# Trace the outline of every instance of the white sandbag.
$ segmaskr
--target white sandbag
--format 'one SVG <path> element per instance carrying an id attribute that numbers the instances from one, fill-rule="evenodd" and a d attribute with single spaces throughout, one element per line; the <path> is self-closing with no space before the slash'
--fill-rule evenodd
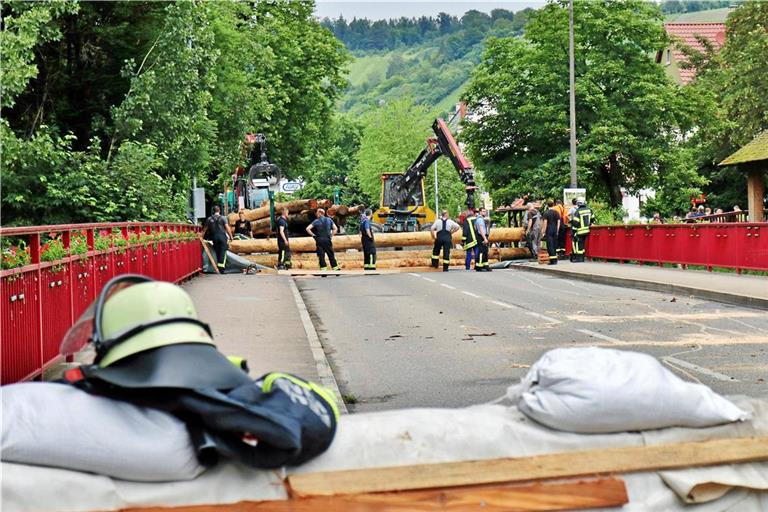
<path id="1" fill-rule="evenodd" d="M 555 349 L 544 354 L 530 369 L 519 385 L 510 387 L 507 394 L 526 415 L 543 424 L 558 430 L 583 433 L 605 433 L 663 428 L 676 426 L 691 427 L 703 427 L 749 419 L 750 415 L 704 385 L 685 382 L 663 366 L 652 356 L 636 352 L 593 347 Z"/>
<path id="2" fill-rule="evenodd" d="M 51 383 L 21 383 L 2 387 L 2 437 L 0 441 L 0 456 L 3 461 L 56 467 L 90 472 L 127 480 L 154 482 L 193 479 L 205 470 L 197 460 L 185 425 L 172 415 L 153 409 L 138 407 L 128 403 L 92 395 L 68 385 Z"/>

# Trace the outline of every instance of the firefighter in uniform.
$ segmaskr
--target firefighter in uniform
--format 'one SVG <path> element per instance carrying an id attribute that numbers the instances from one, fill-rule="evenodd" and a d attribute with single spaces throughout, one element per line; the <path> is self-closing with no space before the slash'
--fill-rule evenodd
<path id="1" fill-rule="evenodd" d="M 291 254 L 288 231 L 288 218 L 289 212 L 288 208 L 283 208 L 280 216 L 277 222 L 278 237 L 277 238 L 279 254 L 278 263 L 278 269 L 287 269 L 291 268 Z"/>
<path id="2" fill-rule="evenodd" d="M 476 218 L 473 210 L 468 210 L 462 225 L 463 232 L 462 237 L 463 248 L 466 252 L 465 265 L 465 269 L 469 270 L 473 259 L 477 262 L 477 251 L 478 239 L 474 224 Z"/>
<path id="3" fill-rule="evenodd" d="M 226 260 L 226 255 L 228 248 L 228 240 L 232 238 L 232 231 L 226 218 L 220 215 L 220 207 L 217 205 L 213 207 L 213 213 L 206 221 L 205 227 L 202 234 L 203 239 L 209 234 L 213 243 L 216 259 L 215 263 L 221 271 L 225 268 Z"/>
<path id="4" fill-rule="evenodd" d="M 556 265 L 558 262 L 558 257 L 557 248 L 561 219 L 559 212 L 554 208 L 554 201 L 550 199 L 547 203 L 548 208 L 542 216 L 542 233 L 545 237 L 546 241 L 548 256 L 548 261 L 550 265 Z"/>
<path id="5" fill-rule="evenodd" d="M 585 262 L 585 251 L 586 241 L 590 232 L 590 227 L 594 222 L 594 215 L 592 211 L 586 204 L 584 198 L 580 197 L 577 200 L 577 207 L 571 217 L 572 239 L 572 252 L 571 261 L 576 262 Z"/>
<path id="6" fill-rule="evenodd" d="M 487 210 L 485 208 L 481 208 L 475 222 L 475 230 L 479 240 L 476 258 L 475 269 L 477 271 L 491 271 L 488 261 L 489 255 L 489 248 L 490 242 L 489 238 L 490 230 L 490 224 L 489 219 L 486 218 L 487 214 Z"/>
<path id="7" fill-rule="evenodd" d="M 372 210 L 370 209 L 366 209 L 361 219 L 360 229 L 362 246 L 364 255 L 364 270 L 376 270 L 376 248 L 371 224 Z"/>
<path id="8" fill-rule="evenodd" d="M 431 260 L 432 267 L 438 268 L 440 260 L 440 253 L 442 249 L 442 254 L 443 271 L 448 272 L 450 263 L 450 251 L 452 243 L 452 234 L 461 229 L 457 223 L 450 219 L 447 210 L 443 210 L 440 219 L 436 220 L 430 231 L 433 240 L 435 241 Z"/>
<path id="9" fill-rule="evenodd" d="M 319 208 L 316 213 L 316 220 L 306 228 L 307 233 L 315 238 L 316 246 L 316 250 L 319 260 L 320 270 L 327 270 L 325 259 L 326 254 L 333 270 L 340 270 L 336 260 L 332 245 L 332 236 L 336 234 L 338 229 L 333 221 L 325 215 L 325 209 Z"/>

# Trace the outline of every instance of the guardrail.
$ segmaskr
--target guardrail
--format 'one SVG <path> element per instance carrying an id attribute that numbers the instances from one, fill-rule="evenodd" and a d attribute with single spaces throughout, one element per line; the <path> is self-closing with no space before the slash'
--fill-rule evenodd
<path id="1" fill-rule="evenodd" d="M 694 224 L 664 224 L 608 226 L 594 226 L 587 241 L 586 254 L 589 259 L 615 260 L 621 262 L 635 261 L 662 264 L 672 264 L 702 266 L 710 270 L 715 267 L 732 268 L 738 270 L 753 270 L 768 271 L 768 223 L 698 223 Z"/>
<path id="2" fill-rule="evenodd" d="M 59 346 L 64 334 L 94 300 L 104 284 L 113 276 L 125 273 L 143 274 L 159 280 L 180 282 L 197 274 L 201 269 L 201 249 L 197 239 L 199 228 L 193 225 L 162 223 L 109 223 L 0 228 L 0 236 L 6 241 L 4 248 L 9 246 L 9 238 L 16 241 L 16 250 L 3 253 L 5 267 L 12 254 L 23 256 L 24 266 L 0 270 L 0 290 L 2 338 L 0 342 L 1 382 L 7 383 L 39 377 L 46 368 L 60 361 Z M 41 238 L 49 241 L 41 245 Z"/>

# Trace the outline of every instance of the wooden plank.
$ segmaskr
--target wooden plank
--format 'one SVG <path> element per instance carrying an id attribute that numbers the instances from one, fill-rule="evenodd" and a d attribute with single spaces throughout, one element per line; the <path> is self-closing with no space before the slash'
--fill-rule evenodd
<path id="1" fill-rule="evenodd" d="M 198 238 L 203 247 L 203 249 L 210 261 L 211 265 L 214 269 L 216 274 L 220 274 L 217 264 L 217 259 L 213 256 L 209 247 L 205 240 L 202 237 L 198 236 Z"/>
<path id="2" fill-rule="evenodd" d="M 122 512 L 219 512 L 223 510 L 245 512 L 301 512 L 308 511 L 383 512 L 395 511 L 410 512 L 442 510 L 451 511 L 481 510 L 486 511 L 552 511 L 621 506 L 629 501 L 623 480 L 612 478 L 603 478 L 592 480 L 545 482 L 522 485 L 511 485 L 507 484 L 373 494 L 351 495 L 332 497 L 321 496 L 305 498 L 296 498 L 285 501 L 251 502 L 242 502 L 235 504 L 209 505 L 165 508 L 156 507 L 126 509 Z"/>
<path id="3" fill-rule="evenodd" d="M 613 448 L 539 455 L 538 456 L 431 464 L 300 474 L 291 475 L 288 480 L 292 491 L 299 496 L 314 496 L 367 493 L 510 482 L 626 473 L 768 460 L 768 436 L 754 438 L 722 439 L 674 444 Z"/>

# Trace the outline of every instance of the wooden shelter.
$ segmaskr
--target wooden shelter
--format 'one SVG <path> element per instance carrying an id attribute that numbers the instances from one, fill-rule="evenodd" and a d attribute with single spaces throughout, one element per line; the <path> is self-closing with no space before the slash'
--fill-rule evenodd
<path id="1" fill-rule="evenodd" d="M 768 169 L 768 130 L 761 133 L 752 141 L 722 161 L 719 166 L 737 165 L 741 171 L 746 171 L 748 175 L 748 206 L 750 222 L 761 222 L 765 220 L 764 200 L 765 196 L 765 179 Z"/>

